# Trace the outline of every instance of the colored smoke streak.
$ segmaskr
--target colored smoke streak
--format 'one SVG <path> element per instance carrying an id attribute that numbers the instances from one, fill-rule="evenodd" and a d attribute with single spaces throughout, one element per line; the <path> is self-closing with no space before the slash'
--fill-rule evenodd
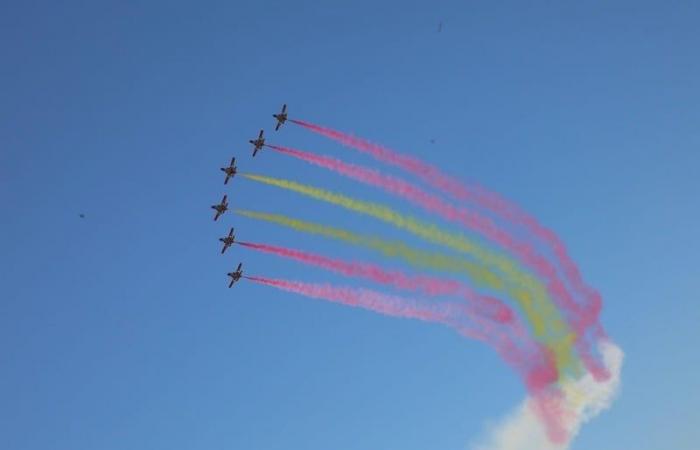
<path id="1" fill-rule="evenodd" d="M 413 319 L 446 325 L 456 330 L 459 334 L 471 338 L 488 341 L 487 336 L 472 328 L 465 325 L 461 315 L 462 309 L 450 304 L 427 305 L 415 300 L 381 293 L 370 290 L 335 286 L 330 284 L 316 284 L 254 276 L 244 276 L 251 281 L 308 297 L 365 309 L 389 316 Z M 562 416 L 560 412 L 558 389 L 554 384 L 557 379 L 557 372 L 551 359 L 546 356 L 548 352 L 542 351 L 538 354 L 529 354 L 516 350 L 509 340 L 503 339 L 492 343 L 500 355 L 523 376 L 527 387 L 533 397 L 538 413 L 552 440 L 557 441 L 565 439 L 566 435 L 561 423 Z"/>
<path id="2" fill-rule="evenodd" d="M 561 371 L 572 371 L 578 373 L 579 365 L 572 348 L 575 337 L 569 330 L 567 325 L 562 319 L 559 312 L 537 280 L 518 268 L 510 259 L 487 250 L 463 236 L 444 231 L 432 224 L 427 224 L 403 215 L 384 205 L 357 200 L 344 195 L 288 180 L 252 174 L 241 174 L 245 178 L 291 191 L 373 217 L 410 232 L 428 241 L 468 254 L 476 259 L 482 264 L 498 267 L 507 278 L 524 289 L 516 292 L 511 296 L 519 304 L 536 336 L 548 345 L 556 356 L 557 366 Z"/>
<path id="3" fill-rule="evenodd" d="M 272 254 L 306 264 L 318 267 L 350 277 L 363 278 L 380 284 L 389 285 L 402 290 L 417 292 L 430 296 L 459 296 L 466 300 L 469 314 L 480 314 L 501 323 L 508 323 L 513 321 L 516 317 L 511 309 L 496 298 L 476 294 L 469 286 L 459 282 L 421 275 L 410 275 L 400 271 L 388 271 L 379 266 L 373 264 L 345 261 L 326 257 L 321 255 L 289 248 L 256 243 L 242 242 L 237 242 L 239 245 L 270 254 Z M 526 331 L 517 323 L 517 334 L 525 337 Z"/>
<path id="4" fill-rule="evenodd" d="M 361 246 L 378 252 L 387 257 L 397 258 L 417 268 L 427 269 L 465 275 L 477 286 L 495 290 L 503 290 L 503 284 L 496 274 L 472 262 L 440 253 L 424 251 L 409 246 L 402 242 L 384 240 L 376 237 L 356 234 L 347 230 L 289 217 L 284 215 L 237 209 L 235 213 L 247 217 L 272 223 L 303 232 L 335 239 L 353 245 Z"/>
<path id="5" fill-rule="evenodd" d="M 402 169 L 418 177 L 430 185 L 459 200 L 473 203 L 492 212 L 501 219 L 523 226 L 530 233 L 548 246 L 554 255 L 569 284 L 582 298 L 582 305 L 563 297 L 561 293 L 568 292 L 563 283 L 557 279 L 556 269 L 544 267 L 540 268 L 548 279 L 548 290 L 558 298 L 567 315 L 568 322 L 576 333 L 575 345 L 587 368 L 602 382 L 610 375 L 592 356 L 585 339 L 585 334 L 588 329 L 593 329 L 597 334 L 598 339 L 604 338 L 605 334 L 598 322 L 602 304 L 601 296 L 597 291 L 583 282 L 578 268 L 569 256 L 565 246 L 555 233 L 541 225 L 538 221 L 513 203 L 508 201 L 499 195 L 477 185 L 469 186 L 445 174 L 437 168 L 411 156 L 404 155 L 387 148 L 339 131 L 298 120 L 290 121 L 316 133 L 372 156 L 376 159 Z M 533 257 L 533 253 L 523 249 L 526 256 Z"/>
<path id="6" fill-rule="evenodd" d="M 468 274 L 459 270 L 459 265 L 462 261 L 438 254 L 413 249 L 400 242 L 386 241 L 372 237 L 360 235 L 338 228 L 300 220 L 277 214 L 273 214 L 244 210 L 235 210 L 235 213 L 251 218 L 265 221 L 283 226 L 299 231 L 336 239 L 350 244 L 362 246 L 379 252 L 386 256 L 400 259 L 417 268 L 439 270 L 448 272 Z M 531 378 L 530 382 L 525 383 L 529 385 L 537 385 L 545 380 L 552 380 L 550 374 L 545 370 L 530 372 L 522 376 Z M 537 351 L 531 351 L 532 356 L 527 358 L 533 361 L 541 361 L 542 357 L 537 355 L 552 353 L 544 347 L 540 347 Z M 499 347 L 504 351 L 510 347 L 513 354 L 518 354 L 518 350 L 510 343 L 506 343 Z M 539 373 L 545 375 L 535 376 L 530 374 Z M 517 358 L 511 355 L 510 360 Z M 541 367 L 546 367 L 542 362 Z M 508 359 L 505 355 L 504 359 Z"/>
<path id="7" fill-rule="evenodd" d="M 427 307 L 412 299 L 407 299 L 396 296 L 382 294 L 378 292 L 366 289 L 339 287 L 328 284 L 314 284 L 295 281 L 276 279 L 253 276 L 245 276 L 249 280 L 312 298 L 325 300 L 349 306 L 359 307 L 390 316 L 414 319 L 444 324 L 453 313 L 450 305 Z M 484 339 L 477 331 L 471 329 L 466 332 L 473 337 Z"/>
<path id="8" fill-rule="evenodd" d="M 556 234 L 543 226 L 533 217 L 525 212 L 521 208 L 497 194 L 477 185 L 469 186 L 445 174 L 439 169 L 416 158 L 401 154 L 385 147 L 339 131 L 302 121 L 289 119 L 294 123 L 316 133 L 336 141 L 346 146 L 368 154 L 378 160 L 400 168 L 418 177 L 427 183 L 459 200 L 470 202 L 489 210 L 503 219 L 523 226 L 532 234 L 545 243 L 553 252 L 573 289 L 583 295 L 587 311 L 586 322 L 597 321 L 602 305 L 602 300 L 598 292 L 583 282 L 578 268 L 569 256 L 565 246 Z"/>
<path id="9" fill-rule="evenodd" d="M 402 197 L 430 212 L 434 212 L 446 219 L 460 224 L 470 230 L 476 231 L 519 257 L 521 261 L 534 270 L 540 276 L 547 280 L 547 289 L 551 297 L 558 300 L 557 304 L 570 314 L 573 322 L 578 326 L 574 328 L 579 335 L 585 333 L 584 323 L 577 319 L 580 315 L 580 309 L 557 276 L 556 269 L 544 258 L 535 252 L 531 245 L 517 241 L 488 218 L 461 208 L 457 208 L 439 198 L 404 180 L 383 174 L 375 170 L 352 164 L 348 164 L 333 158 L 321 156 L 295 149 L 277 146 L 268 146 L 273 150 L 289 155 L 367 184 L 376 186 Z"/>

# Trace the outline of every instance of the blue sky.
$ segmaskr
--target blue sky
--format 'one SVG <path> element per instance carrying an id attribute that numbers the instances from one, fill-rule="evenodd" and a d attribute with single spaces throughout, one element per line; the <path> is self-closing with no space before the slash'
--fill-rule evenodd
<path id="1" fill-rule="evenodd" d="M 622 394 L 611 410 L 586 426 L 572 448 L 691 449 L 700 441 L 698 367 L 698 255 L 700 66 L 698 57 L 700 8 L 696 2 L 405 2 L 349 2 L 149 2 L 16 2 L 5 4 L 0 19 L 2 101 L 0 105 L 0 201 L 3 206 L 0 267 L 0 446 L 13 449 L 232 448 L 289 449 L 461 449 L 525 396 L 519 380 L 491 350 L 441 327 L 390 318 L 295 296 L 243 282 L 229 291 L 225 274 L 241 260 L 250 273 L 318 281 L 331 277 L 237 247 L 222 257 L 216 239 L 235 224 L 240 238 L 310 249 L 346 257 L 373 258 L 357 250 L 229 215 L 214 224 L 208 207 L 227 191 L 234 206 L 264 209 L 390 234 L 390 229 L 339 210 L 240 179 L 224 188 L 219 167 L 236 155 L 241 170 L 284 176 L 387 201 L 391 198 L 267 151 L 252 160 L 247 142 L 262 127 L 273 130 L 272 114 L 286 101 L 293 116 L 353 132 L 417 156 L 515 200 L 560 234 L 585 276 L 604 296 L 603 324 L 626 353 Z M 371 162 L 297 128 L 285 125 L 273 142 Z"/>

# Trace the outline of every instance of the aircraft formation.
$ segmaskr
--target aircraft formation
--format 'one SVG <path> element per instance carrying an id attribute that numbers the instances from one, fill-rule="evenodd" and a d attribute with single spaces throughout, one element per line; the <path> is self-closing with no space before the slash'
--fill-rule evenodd
<path id="1" fill-rule="evenodd" d="M 215 212 L 213 220 L 217 221 L 221 215 L 228 211 L 228 202 L 227 195 L 224 194 L 220 203 L 210 206 Z M 227 185 L 230 179 L 234 178 L 237 173 L 236 158 L 233 157 L 229 165 L 220 169 L 225 175 L 224 184 Z M 253 145 L 253 158 L 265 145 L 264 129 L 261 129 L 256 139 L 249 140 L 249 143 Z M 218 240 L 224 245 L 220 253 L 222 254 L 235 243 L 235 230 L 231 227 L 229 233 Z M 275 128 L 275 132 L 287 121 L 287 105 L 283 104 L 280 113 L 271 115 L 277 120 Z M 243 277 L 242 263 L 239 263 L 235 271 L 226 274 L 230 278 L 229 289 Z"/>

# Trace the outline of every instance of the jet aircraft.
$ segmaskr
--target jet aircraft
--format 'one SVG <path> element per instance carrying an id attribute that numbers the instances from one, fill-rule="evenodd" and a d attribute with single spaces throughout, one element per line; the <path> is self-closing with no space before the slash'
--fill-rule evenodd
<path id="1" fill-rule="evenodd" d="M 237 168 L 235 162 L 235 157 L 233 157 L 229 166 L 220 168 L 220 170 L 224 172 L 226 174 L 226 178 L 225 179 L 224 184 L 227 184 L 230 178 L 232 178 L 236 175 L 237 171 Z"/>
<path id="2" fill-rule="evenodd" d="M 263 136 L 264 131 L 262 130 L 261 129 L 258 138 L 254 140 L 249 140 L 250 143 L 254 146 L 253 157 L 255 156 L 258 151 L 262 149 L 262 148 L 265 144 L 265 140 Z"/>
<path id="3" fill-rule="evenodd" d="M 280 113 L 278 114 L 273 114 L 273 117 L 279 122 L 276 124 L 275 131 L 276 131 L 286 122 L 287 118 L 287 111 L 286 113 L 287 106 L 288 105 L 284 104 Z"/>
<path id="4" fill-rule="evenodd" d="M 238 267 L 237 267 L 236 271 L 227 273 L 227 274 L 231 279 L 229 286 L 230 289 L 233 285 L 233 284 L 240 280 L 243 274 L 242 269 L 242 263 L 239 263 Z"/>
<path id="5" fill-rule="evenodd" d="M 219 217 L 223 213 L 228 210 L 228 208 L 227 195 L 224 195 L 222 200 L 220 204 L 215 205 L 213 205 L 210 207 L 216 211 L 216 213 L 214 217 L 214 221 L 216 221 Z"/>
<path id="6" fill-rule="evenodd" d="M 225 254 L 224 253 L 231 245 L 235 243 L 235 240 L 234 229 L 232 226 L 228 235 L 224 237 L 219 239 L 224 245 L 221 251 L 221 254 Z"/>

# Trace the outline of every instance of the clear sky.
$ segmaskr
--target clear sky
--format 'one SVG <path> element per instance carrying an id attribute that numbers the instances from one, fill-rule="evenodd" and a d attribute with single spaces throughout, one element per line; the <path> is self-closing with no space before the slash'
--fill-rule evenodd
<path id="1" fill-rule="evenodd" d="M 237 155 L 240 169 L 308 181 L 367 197 L 372 191 L 266 150 L 252 161 L 247 140 L 263 127 L 273 142 L 371 163 L 341 147 L 289 125 L 274 135 L 272 114 L 286 101 L 290 115 L 356 133 L 417 156 L 515 200 L 560 234 L 585 276 L 604 295 L 603 325 L 626 353 L 622 393 L 611 410 L 585 426 L 573 449 L 694 449 L 699 441 L 699 287 L 700 146 L 700 5 L 691 1 L 624 2 L 306 1 L 177 2 L 5 2 L 0 13 L 0 218 L 0 448 L 22 450 L 165 449 L 461 450 L 525 396 L 521 382 L 490 349 L 439 326 L 391 318 L 283 293 L 244 281 L 229 291 L 225 274 L 242 260 L 248 273 L 318 281 L 334 277 L 237 247 L 220 256 L 218 239 L 234 224 L 241 239 L 300 247 L 345 257 L 371 256 L 343 246 L 230 215 L 214 224 L 209 207 L 227 191 L 233 206 L 276 211 L 384 233 L 389 229 L 348 213 L 239 178 L 224 188 L 220 167 Z"/>

